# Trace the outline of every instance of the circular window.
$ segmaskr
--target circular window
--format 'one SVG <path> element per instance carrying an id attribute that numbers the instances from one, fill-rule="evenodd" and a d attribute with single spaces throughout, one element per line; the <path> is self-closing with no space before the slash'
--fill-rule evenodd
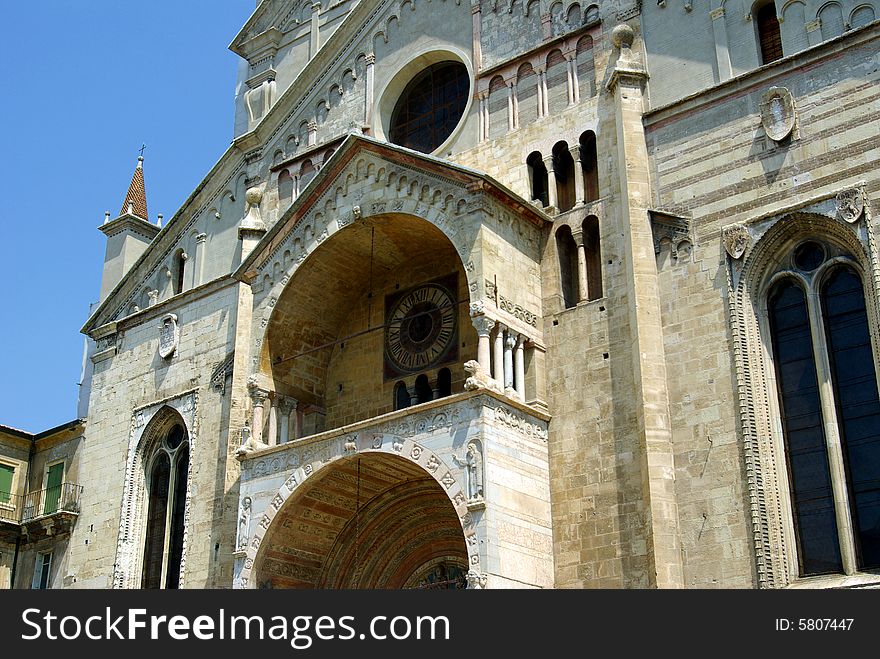
<path id="1" fill-rule="evenodd" d="M 174 450 L 181 444 L 184 438 L 184 429 L 179 425 L 175 425 L 169 433 L 166 439 L 166 443 L 169 449 Z"/>
<path id="2" fill-rule="evenodd" d="M 461 119 L 467 104 L 470 84 L 467 68 L 462 62 L 445 61 L 433 65 L 419 73 L 406 87 L 397 102 L 391 116 L 389 136 L 390 142 L 425 153 L 431 153 L 448 139 Z"/>
<path id="3" fill-rule="evenodd" d="M 812 241 L 807 241 L 798 246 L 794 252 L 794 263 L 797 268 L 805 272 L 811 272 L 820 266 L 825 261 L 825 250 L 819 243 Z"/>

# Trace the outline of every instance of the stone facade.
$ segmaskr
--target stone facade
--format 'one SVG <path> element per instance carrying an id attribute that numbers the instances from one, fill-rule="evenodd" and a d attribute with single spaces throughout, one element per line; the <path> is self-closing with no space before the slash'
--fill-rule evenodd
<path id="1" fill-rule="evenodd" d="M 859 554 L 845 493 L 835 503 L 843 569 L 819 579 L 803 569 L 767 312 L 768 287 L 790 268 L 787 254 L 805 240 L 820 241 L 835 264 L 845 264 L 862 277 L 872 363 L 880 364 L 880 262 L 876 248 L 878 48 L 880 29 L 868 4 L 836 5 L 841 17 L 800 1 L 779 7 L 781 55 L 770 62 L 754 25 L 763 6 L 526 1 L 390 0 L 325 4 L 264 0 L 231 45 L 241 58 L 234 143 L 161 233 L 134 204 L 103 226 L 115 254 L 105 269 L 101 303 L 83 329 L 92 341 L 88 416 L 77 460 L 84 485 L 80 505 L 53 587 L 375 587 L 744 588 L 873 584 Z M 460 117 L 422 153 L 396 143 L 401 102 L 418 82 L 453 65 L 462 72 Z M 412 369 L 394 367 L 395 303 L 413 294 L 408 312 Z M 840 432 L 828 422 L 828 460 L 842 465 Z M 166 506 L 170 523 L 155 546 L 154 506 Z M 425 285 L 442 286 L 451 301 L 432 308 Z M 836 417 L 830 383 L 822 397 L 826 418 Z M 152 485 L 165 477 L 173 493 L 166 502 Z M 847 489 L 842 466 L 834 491 Z"/>

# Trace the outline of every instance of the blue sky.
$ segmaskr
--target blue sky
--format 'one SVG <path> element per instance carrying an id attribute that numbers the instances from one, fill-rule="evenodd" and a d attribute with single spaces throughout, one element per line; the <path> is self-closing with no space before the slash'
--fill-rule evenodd
<path id="1" fill-rule="evenodd" d="M 118 215 L 142 143 L 146 143 L 145 174 L 149 213 L 170 218 L 226 149 L 232 138 L 234 89 L 238 57 L 226 48 L 255 7 L 254 0 L 153 0 L 133 2 L 114 0 L 43 0 L 36 2 L 3 1 L 0 14 L 7 29 L 0 43 L 0 80 L 3 92 L 0 108 L 0 203 L 6 208 L 0 250 L 0 424 L 38 432 L 74 419 L 84 337 L 78 332 L 88 315 L 89 304 L 98 301 L 105 237 L 97 230 L 106 209 Z"/>

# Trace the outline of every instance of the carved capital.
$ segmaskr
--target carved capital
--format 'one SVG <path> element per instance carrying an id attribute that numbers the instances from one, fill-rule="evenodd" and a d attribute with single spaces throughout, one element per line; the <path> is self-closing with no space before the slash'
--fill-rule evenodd
<path id="1" fill-rule="evenodd" d="M 486 316 L 477 316 L 472 318 L 472 322 L 479 336 L 484 337 L 488 337 L 495 325 L 495 321 Z"/>
<path id="2" fill-rule="evenodd" d="M 365 62 L 367 66 L 371 66 L 375 64 L 376 60 L 376 56 L 375 53 L 368 53 L 365 57 Z"/>
<path id="3" fill-rule="evenodd" d="M 724 17 L 725 13 L 724 7 L 720 7 L 710 11 L 710 17 L 713 21 Z"/>

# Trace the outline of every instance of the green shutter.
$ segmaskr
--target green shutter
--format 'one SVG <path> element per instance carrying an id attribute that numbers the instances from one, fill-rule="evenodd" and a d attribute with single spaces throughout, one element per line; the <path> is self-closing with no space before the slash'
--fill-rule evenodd
<path id="1" fill-rule="evenodd" d="M 46 493 L 44 514 L 50 514 L 57 511 L 61 493 L 64 463 L 59 463 L 51 466 L 48 470 L 46 484 Z"/>
<path id="2" fill-rule="evenodd" d="M 11 498 L 13 478 L 15 472 L 15 468 L 7 465 L 0 465 L 0 503 L 8 503 Z"/>

